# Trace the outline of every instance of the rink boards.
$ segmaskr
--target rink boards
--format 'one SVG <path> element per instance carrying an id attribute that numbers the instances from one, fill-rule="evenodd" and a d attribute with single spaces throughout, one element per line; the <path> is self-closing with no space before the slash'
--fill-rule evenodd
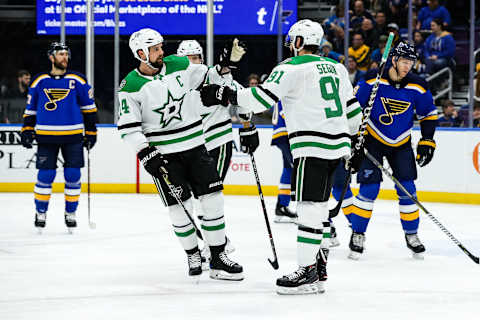
<path id="1" fill-rule="evenodd" d="M 480 129 L 438 128 L 435 137 L 437 148 L 432 162 L 426 167 L 418 169 L 417 189 L 419 198 L 424 201 L 467 203 L 480 204 Z M 116 127 L 109 125 L 100 125 L 97 144 L 91 153 L 91 192 L 110 193 L 154 193 L 155 189 L 150 177 L 138 163 L 135 154 L 130 146 L 120 140 Z M 0 192 L 31 192 L 36 179 L 35 160 L 35 149 L 26 150 L 20 144 L 20 125 L 0 125 Z M 279 149 L 270 145 L 272 130 L 270 126 L 260 127 L 260 146 L 255 155 L 264 194 L 275 196 L 282 168 L 282 161 Z M 249 156 L 234 150 L 228 174 L 225 181 L 225 194 L 250 195 L 258 194 Z M 396 196 L 392 182 L 387 179 L 383 182 L 379 198 L 395 200 Z M 59 169 L 54 187 L 54 192 L 63 192 L 63 174 Z M 87 167 L 82 169 L 82 190 L 86 191 Z M 413 130 L 413 143 L 415 146 L 420 137 L 420 130 Z M 234 132 L 238 146 L 238 129 L 234 128 Z M 353 189 L 357 187 L 354 178 Z M 61 158 L 57 166 L 61 168 Z"/>

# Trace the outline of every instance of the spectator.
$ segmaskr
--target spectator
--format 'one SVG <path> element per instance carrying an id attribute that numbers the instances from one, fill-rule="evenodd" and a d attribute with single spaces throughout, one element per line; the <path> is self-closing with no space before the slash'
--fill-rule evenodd
<path id="1" fill-rule="evenodd" d="M 399 26 L 395 23 L 389 23 L 387 27 L 387 29 L 388 33 L 392 32 L 394 35 L 394 39 L 392 44 L 392 48 L 396 46 L 401 40 L 401 38 L 399 32 Z"/>
<path id="2" fill-rule="evenodd" d="M 418 16 L 417 29 L 426 30 L 431 29 L 431 22 L 435 19 L 440 19 L 440 20 L 444 27 L 448 27 L 451 23 L 451 17 L 449 11 L 445 7 L 440 5 L 438 0 L 428 0 L 427 2 L 428 6 L 421 9 L 419 12 Z"/>
<path id="3" fill-rule="evenodd" d="M 402 28 L 406 28 L 408 25 L 408 1 L 406 0 L 389 0 L 389 9 L 387 17 L 387 19 L 390 23 L 394 23 L 401 27 Z"/>
<path id="4" fill-rule="evenodd" d="M 444 27 L 440 19 L 434 19 L 431 23 L 432 34 L 425 40 L 425 49 L 424 53 L 426 68 L 426 73 L 430 75 L 441 69 L 450 65 L 453 63 L 453 58 L 455 53 L 456 43 L 451 34 L 443 29 Z"/>
<path id="5" fill-rule="evenodd" d="M 365 41 L 364 41 L 366 45 L 373 49 L 378 47 L 379 34 L 377 30 L 375 29 L 371 20 L 367 19 L 363 19 L 361 26 L 361 32 L 363 33 Z"/>
<path id="6" fill-rule="evenodd" d="M 386 35 L 388 34 L 387 27 L 386 15 L 384 11 L 378 11 L 375 18 L 376 24 L 375 29 L 376 29 L 379 35 L 385 34 Z"/>
<path id="7" fill-rule="evenodd" d="M 349 48 L 348 52 L 349 56 L 355 57 L 359 70 L 366 71 L 370 60 L 370 47 L 364 44 L 364 39 L 362 33 L 357 32 L 353 34 L 352 43 L 352 47 Z"/>
<path id="8" fill-rule="evenodd" d="M 364 4 L 363 1 L 358 0 L 354 2 L 354 10 L 353 14 L 350 19 L 350 23 L 352 28 L 354 29 L 358 29 L 360 27 L 362 22 L 365 18 L 374 21 L 374 19 L 372 15 L 364 8 Z"/>
<path id="9" fill-rule="evenodd" d="M 343 29 L 345 25 L 344 10 L 344 4 L 342 3 L 343 4 L 338 4 L 335 8 L 335 13 L 331 16 L 324 22 L 325 30 L 331 30 L 335 28 L 335 27 L 339 27 Z"/>
<path id="10" fill-rule="evenodd" d="M 438 120 L 438 126 L 445 127 L 459 127 L 461 123 L 461 119 L 458 116 L 458 114 L 454 104 L 451 100 L 445 100 L 445 101 L 442 106 L 443 114 Z"/>
<path id="11" fill-rule="evenodd" d="M 332 40 L 333 47 L 336 52 L 343 52 L 345 51 L 344 46 L 344 41 L 345 33 L 343 29 L 341 28 L 336 28 L 335 30 L 334 37 Z"/>
<path id="12" fill-rule="evenodd" d="M 349 78 L 351 82 L 353 87 L 355 87 L 359 81 L 364 80 L 364 79 L 366 72 L 364 71 L 359 70 L 357 65 L 357 61 L 354 57 L 350 56 L 348 58 L 348 64 L 347 69 L 349 74 Z"/>
<path id="13" fill-rule="evenodd" d="M 17 74 L 17 80 L 13 88 L 7 90 L 7 91 L 5 95 L 6 98 L 26 98 L 28 94 L 29 86 L 31 78 L 31 76 L 29 72 L 25 70 L 19 70 Z"/>
<path id="14" fill-rule="evenodd" d="M 322 56 L 330 58 L 339 62 L 343 64 L 345 57 L 339 53 L 333 51 L 333 47 L 331 43 L 325 40 L 322 40 L 320 47 L 320 53 Z"/>
<path id="15" fill-rule="evenodd" d="M 364 0 L 364 4 L 366 8 L 370 10 L 372 12 L 377 12 L 382 11 L 386 9 L 386 1 L 384 0 Z"/>
<path id="16" fill-rule="evenodd" d="M 388 37 L 385 35 L 381 35 L 379 38 L 379 47 L 372 52 L 371 57 L 372 62 L 376 62 L 377 64 L 377 66 L 380 62 L 383 54 L 385 50 L 387 39 L 388 41 Z"/>
<path id="17" fill-rule="evenodd" d="M 417 30 L 415 30 L 413 34 L 413 38 L 414 42 L 415 50 L 417 56 L 417 60 L 413 68 L 415 72 L 423 77 L 425 74 L 425 60 L 424 56 L 425 48 L 425 42 L 423 38 L 423 36 L 421 32 Z"/>
<path id="18" fill-rule="evenodd" d="M 255 87 L 259 85 L 260 81 L 260 77 L 256 74 L 253 73 L 249 75 L 247 79 L 248 85 L 248 87 Z"/>

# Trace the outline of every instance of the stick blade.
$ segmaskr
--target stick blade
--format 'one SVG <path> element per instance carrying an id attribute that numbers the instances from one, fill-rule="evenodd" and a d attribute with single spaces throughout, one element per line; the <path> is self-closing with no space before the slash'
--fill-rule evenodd
<path id="1" fill-rule="evenodd" d="M 269 259 L 268 260 L 269 262 L 273 268 L 274 269 L 276 270 L 279 269 L 278 259 L 276 259 L 273 261 Z"/>

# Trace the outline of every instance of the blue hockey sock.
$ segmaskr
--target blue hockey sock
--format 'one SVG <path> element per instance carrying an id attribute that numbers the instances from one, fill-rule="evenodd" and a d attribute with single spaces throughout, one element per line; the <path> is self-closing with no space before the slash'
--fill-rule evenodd
<path id="1" fill-rule="evenodd" d="M 283 168 L 282 174 L 280 180 L 277 202 L 277 203 L 282 206 L 288 206 L 290 202 L 291 199 L 290 194 L 291 184 L 290 186 L 292 168 L 288 167 L 289 168 Z"/>
<path id="2" fill-rule="evenodd" d="M 79 198 L 81 190 L 81 184 L 80 179 L 81 175 L 80 168 L 64 168 L 65 186 L 65 191 L 64 189 L 65 197 L 65 212 L 69 213 L 73 213 L 77 210 Z"/>
<path id="3" fill-rule="evenodd" d="M 52 184 L 55 178 L 56 173 L 56 169 L 39 169 L 37 176 L 37 181 L 34 188 L 34 195 L 36 211 L 40 213 L 46 213 L 48 209 L 48 206 L 52 191 Z"/>
<path id="4" fill-rule="evenodd" d="M 374 204 L 374 200 L 377 198 L 380 186 L 379 182 L 372 184 L 361 184 L 360 187 L 359 194 L 354 198 L 352 212 L 350 215 L 350 222 L 351 222 L 353 231 L 360 233 L 364 233 L 366 230 L 372 214 Z"/>
<path id="5" fill-rule="evenodd" d="M 419 224 L 419 209 L 417 205 L 401 190 L 395 185 L 399 199 L 400 218 L 403 230 L 406 234 L 410 234 L 417 233 L 418 228 Z M 410 180 L 411 181 L 402 181 L 400 182 L 410 194 L 416 197 L 416 188 L 414 182 Z"/>

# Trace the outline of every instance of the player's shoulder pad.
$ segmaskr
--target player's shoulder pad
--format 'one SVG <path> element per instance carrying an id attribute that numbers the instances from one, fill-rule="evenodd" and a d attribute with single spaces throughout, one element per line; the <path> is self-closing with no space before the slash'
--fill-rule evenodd
<path id="1" fill-rule="evenodd" d="M 87 79 L 85 75 L 79 72 L 71 70 L 67 70 L 65 74 L 65 78 L 75 80 L 79 82 L 83 85 L 87 84 Z"/>
<path id="2" fill-rule="evenodd" d="M 169 55 L 163 59 L 163 63 L 165 64 L 166 68 L 165 74 L 167 75 L 169 74 L 187 69 L 190 63 L 189 59 L 185 56 L 181 57 L 176 55 Z"/>
<path id="3" fill-rule="evenodd" d="M 121 82 L 119 86 L 119 92 L 124 92 L 131 93 L 140 91 L 141 88 L 147 83 L 151 81 L 151 80 L 145 78 L 139 75 L 137 71 L 136 70 L 132 70 Z"/>
<path id="4" fill-rule="evenodd" d="M 407 76 L 406 83 L 407 81 L 405 88 L 410 89 L 417 91 L 422 94 L 428 91 L 429 90 L 428 85 L 425 79 L 414 73 L 410 72 Z"/>
<path id="5" fill-rule="evenodd" d="M 369 83 L 369 81 L 374 80 L 375 80 L 379 71 L 376 67 L 375 69 L 371 69 L 367 71 L 364 78 L 366 83 Z"/>
<path id="6" fill-rule="evenodd" d="M 43 72 L 35 75 L 32 79 L 30 83 L 30 88 L 35 88 L 42 80 L 50 78 L 50 76 L 48 72 Z"/>

